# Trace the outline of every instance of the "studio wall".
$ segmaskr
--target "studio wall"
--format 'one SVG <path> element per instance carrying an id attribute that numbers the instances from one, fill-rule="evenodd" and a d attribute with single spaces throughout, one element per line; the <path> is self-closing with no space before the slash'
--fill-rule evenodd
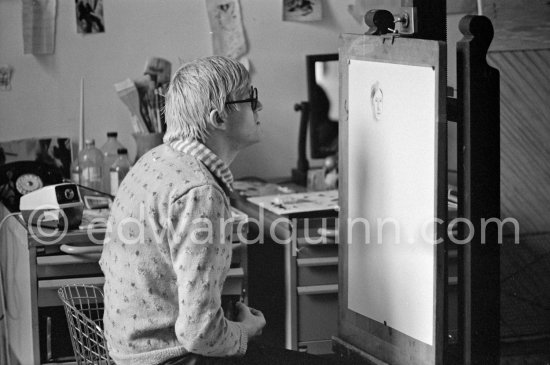
<path id="1" fill-rule="evenodd" d="M 86 137 L 94 138 L 99 146 L 106 142 L 106 131 L 117 130 L 122 143 L 127 146 L 131 157 L 135 155 L 135 144 L 131 136 L 132 131 L 129 112 L 116 94 L 113 85 L 127 78 L 136 78 L 142 75 L 146 59 L 154 55 L 172 61 L 173 70 L 184 61 L 212 54 L 211 37 L 205 2 L 201 0 L 168 0 L 158 1 L 136 0 L 104 0 L 105 33 L 83 35 L 76 32 L 75 7 L 74 1 L 62 0 L 57 1 L 57 28 L 54 54 L 40 56 L 23 53 L 21 0 L 1 0 L 0 5 L 0 63 L 13 66 L 12 91 L 0 91 L 0 141 L 39 136 L 65 135 L 76 139 L 78 134 L 80 79 L 85 78 L 85 105 Z M 253 83 L 258 89 L 264 108 L 260 115 L 264 136 L 263 143 L 253 146 L 240 155 L 231 167 L 237 177 L 254 175 L 266 178 L 289 176 L 297 160 L 297 136 L 300 116 L 293 108 L 294 104 L 307 99 L 305 67 L 305 55 L 337 52 L 339 35 L 343 33 L 364 33 L 367 27 L 358 23 L 348 12 L 348 7 L 354 1 L 323 0 L 323 20 L 314 22 L 282 22 L 282 1 L 256 0 L 240 0 L 242 15 L 249 51 L 246 56 L 251 64 Z M 400 2 L 392 0 L 383 2 L 386 8 Z M 312 161 L 312 165 L 320 165 L 321 161 Z"/>

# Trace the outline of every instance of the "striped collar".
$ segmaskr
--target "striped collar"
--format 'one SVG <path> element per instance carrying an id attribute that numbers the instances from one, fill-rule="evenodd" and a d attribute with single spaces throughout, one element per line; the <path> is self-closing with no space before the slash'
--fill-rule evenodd
<path id="1" fill-rule="evenodd" d="M 179 139 L 171 142 L 170 146 L 174 149 L 199 159 L 210 171 L 212 173 L 223 182 L 228 190 L 232 192 L 233 175 L 224 161 L 223 161 L 206 146 L 198 141 L 190 139 Z"/>

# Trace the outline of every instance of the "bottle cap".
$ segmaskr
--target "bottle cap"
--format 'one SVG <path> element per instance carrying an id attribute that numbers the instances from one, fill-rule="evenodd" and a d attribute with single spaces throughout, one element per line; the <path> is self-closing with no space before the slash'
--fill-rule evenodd
<path id="1" fill-rule="evenodd" d="M 107 137 L 116 137 L 118 136 L 118 132 L 107 132 Z"/>
<path id="2" fill-rule="evenodd" d="M 86 139 L 85 142 L 86 145 L 95 145 L 95 139 L 91 138 L 93 139 Z"/>
<path id="3" fill-rule="evenodd" d="M 117 152 L 119 155 L 122 154 L 127 154 L 128 150 L 127 152 L 127 148 L 119 148 L 118 147 Z"/>

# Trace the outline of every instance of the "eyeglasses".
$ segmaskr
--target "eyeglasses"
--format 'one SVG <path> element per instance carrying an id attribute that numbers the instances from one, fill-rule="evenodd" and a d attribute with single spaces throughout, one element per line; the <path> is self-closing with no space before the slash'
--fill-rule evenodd
<path id="1" fill-rule="evenodd" d="M 226 105 L 230 104 L 243 103 L 250 102 L 252 110 L 255 111 L 257 107 L 258 103 L 258 92 L 256 88 L 251 86 L 250 91 L 250 98 L 241 100 L 229 101 L 225 102 Z"/>

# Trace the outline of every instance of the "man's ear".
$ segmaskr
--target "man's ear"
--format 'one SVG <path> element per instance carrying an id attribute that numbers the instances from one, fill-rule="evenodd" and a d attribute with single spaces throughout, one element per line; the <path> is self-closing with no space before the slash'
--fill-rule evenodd
<path id="1" fill-rule="evenodd" d="M 224 120 L 221 117 L 219 113 L 216 109 L 212 110 L 210 113 L 209 119 L 210 118 L 211 125 L 218 129 L 219 129 L 225 130 L 226 125 Z"/>

